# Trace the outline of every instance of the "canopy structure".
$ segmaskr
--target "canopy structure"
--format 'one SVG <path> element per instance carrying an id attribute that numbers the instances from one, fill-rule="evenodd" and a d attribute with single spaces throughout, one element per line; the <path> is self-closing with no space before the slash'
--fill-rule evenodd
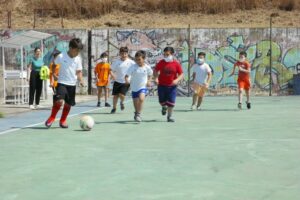
<path id="1" fill-rule="evenodd" d="M 26 85 L 24 83 L 24 70 L 24 52 L 23 47 L 39 42 L 41 42 L 41 46 L 42 54 L 43 56 L 43 40 L 47 39 L 53 36 L 52 34 L 45 33 L 31 30 L 29 31 L 23 32 L 19 34 L 8 39 L 4 40 L 0 42 L 0 48 L 2 48 L 2 62 L 4 77 L 3 76 L 4 84 L 4 102 L 6 103 L 10 101 L 7 99 L 6 88 L 6 80 L 9 79 L 21 79 L 21 85 L 17 85 L 16 84 L 15 89 L 19 88 L 21 90 L 19 95 L 21 100 L 22 101 L 17 103 L 25 103 L 24 101 L 25 97 L 25 93 L 24 90 L 26 89 Z M 5 61 L 5 48 L 7 48 L 16 49 L 21 51 L 20 56 L 21 54 L 21 69 L 19 70 L 6 70 Z M 15 96 L 14 102 L 16 102 L 16 93 Z M 25 55 L 26 57 L 26 53 L 25 51 Z"/>

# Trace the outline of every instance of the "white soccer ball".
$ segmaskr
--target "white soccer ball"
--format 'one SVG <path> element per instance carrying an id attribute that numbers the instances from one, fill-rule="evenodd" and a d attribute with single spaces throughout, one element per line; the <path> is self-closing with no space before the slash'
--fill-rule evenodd
<path id="1" fill-rule="evenodd" d="M 82 129 L 86 131 L 90 131 L 93 127 L 95 123 L 93 118 L 91 116 L 85 115 L 81 117 L 80 120 L 80 126 Z"/>

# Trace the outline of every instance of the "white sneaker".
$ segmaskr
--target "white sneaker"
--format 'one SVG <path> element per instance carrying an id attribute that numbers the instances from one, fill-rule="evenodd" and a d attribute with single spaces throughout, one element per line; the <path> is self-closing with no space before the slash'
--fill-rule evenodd
<path id="1" fill-rule="evenodd" d="M 191 108 L 191 110 L 196 110 L 196 105 L 192 105 Z"/>
<path id="2" fill-rule="evenodd" d="M 34 110 L 35 108 L 35 106 L 31 105 L 29 105 L 29 109 Z"/>
<path id="3" fill-rule="evenodd" d="M 42 106 L 40 105 L 36 105 L 35 108 L 38 109 L 42 108 Z"/>
<path id="4" fill-rule="evenodd" d="M 201 109 L 200 105 L 198 108 L 197 106 L 197 110 L 201 110 Z"/>

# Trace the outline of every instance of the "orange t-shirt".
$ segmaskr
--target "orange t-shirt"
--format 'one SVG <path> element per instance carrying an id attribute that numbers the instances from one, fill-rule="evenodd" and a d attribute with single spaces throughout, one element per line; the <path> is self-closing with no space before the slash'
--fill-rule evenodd
<path id="1" fill-rule="evenodd" d="M 98 86 L 108 86 L 109 82 L 110 65 L 109 63 L 98 63 L 95 68 L 94 71 L 98 79 L 98 82 L 95 84 Z"/>
<path id="2" fill-rule="evenodd" d="M 239 61 L 235 63 L 234 66 L 237 67 L 241 67 L 246 70 L 250 70 L 251 66 L 251 65 L 248 61 L 242 62 Z M 239 71 L 238 76 L 238 80 L 250 80 L 250 73 L 246 73 L 246 72 Z"/>
<path id="3" fill-rule="evenodd" d="M 54 86 L 52 87 L 57 87 L 58 82 L 53 80 L 50 78 L 50 84 Z M 57 76 L 58 76 L 60 67 L 60 65 L 56 65 L 55 72 L 53 73 Z M 52 76 L 52 69 L 53 63 L 51 63 L 49 67 L 50 75 L 51 78 Z"/>

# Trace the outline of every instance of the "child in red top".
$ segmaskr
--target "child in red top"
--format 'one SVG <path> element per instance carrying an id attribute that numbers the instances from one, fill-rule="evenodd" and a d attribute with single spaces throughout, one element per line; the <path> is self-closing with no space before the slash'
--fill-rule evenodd
<path id="1" fill-rule="evenodd" d="M 242 95 L 243 90 L 245 90 L 247 99 L 246 104 L 247 104 L 247 108 L 249 109 L 251 108 L 250 99 L 250 90 L 251 86 L 250 79 L 251 67 L 250 63 L 246 60 L 247 54 L 246 52 L 240 52 L 239 57 L 239 61 L 234 64 L 234 67 L 232 72 L 230 76 L 234 75 L 235 71 L 235 68 L 238 68 L 238 80 L 237 80 L 239 92 L 239 99 L 238 108 L 241 109 L 242 109 L 242 99 L 243 93 Z"/>
<path id="2" fill-rule="evenodd" d="M 154 76 L 155 80 L 158 84 L 158 89 L 159 103 L 161 104 L 162 108 L 162 115 L 166 115 L 166 114 L 168 110 L 167 120 L 168 122 L 172 122 L 176 121 L 172 118 L 173 107 L 175 106 L 176 95 L 178 82 L 183 79 L 183 72 L 180 64 L 173 58 L 174 50 L 172 47 L 166 47 L 164 50 L 164 59 L 161 60 L 156 66 L 154 72 Z M 158 76 L 158 81 L 157 79 Z"/>

